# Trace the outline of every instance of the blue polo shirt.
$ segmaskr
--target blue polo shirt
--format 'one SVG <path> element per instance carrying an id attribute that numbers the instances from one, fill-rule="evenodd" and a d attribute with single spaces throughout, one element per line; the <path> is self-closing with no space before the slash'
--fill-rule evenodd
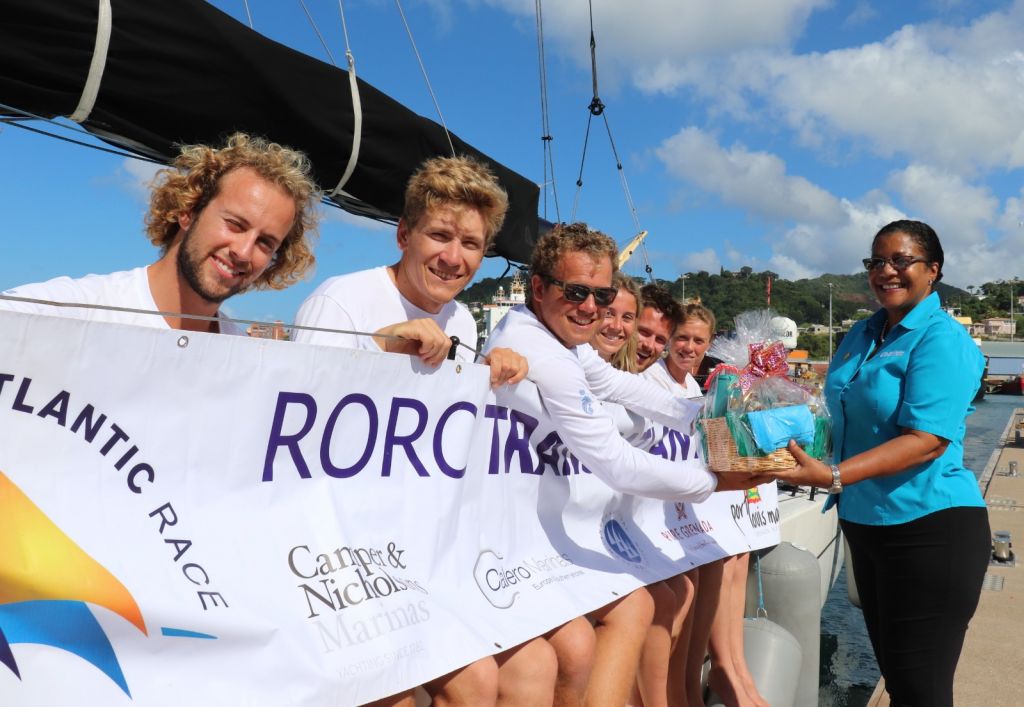
<path id="1" fill-rule="evenodd" d="M 963 467 L 963 442 L 966 417 L 974 410 L 972 400 L 979 387 L 985 359 L 962 325 L 941 309 L 938 294 L 934 292 L 919 303 L 896 325 L 879 348 L 877 341 L 887 318 L 885 309 L 856 324 L 844 338 L 831 363 L 825 387 L 826 402 L 833 421 L 833 457 L 838 463 L 899 436 L 902 429 L 920 430 L 950 441 L 941 457 L 891 476 L 870 478 L 845 487 L 838 500 L 840 518 L 867 525 L 890 525 L 908 522 L 942 509 L 963 506 L 985 506 L 974 474 Z"/>

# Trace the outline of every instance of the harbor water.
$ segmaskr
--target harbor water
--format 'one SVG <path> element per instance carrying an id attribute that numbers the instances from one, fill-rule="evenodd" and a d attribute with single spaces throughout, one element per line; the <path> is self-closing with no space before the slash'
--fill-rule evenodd
<path id="1" fill-rule="evenodd" d="M 819 707 L 862 707 L 866 705 L 880 677 L 867 635 L 860 610 L 848 602 L 845 569 L 840 574 L 827 599 L 822 615 L 821 659 Z M 990 395 L 977 404 L 976 411 L 967 419 L 967 433 L 964 445 L 965 465 L 978 476 L 982 473 L 1014 409 L 1024 405 L 1024 399 L 1018 396 L 1002 395 Z"/>

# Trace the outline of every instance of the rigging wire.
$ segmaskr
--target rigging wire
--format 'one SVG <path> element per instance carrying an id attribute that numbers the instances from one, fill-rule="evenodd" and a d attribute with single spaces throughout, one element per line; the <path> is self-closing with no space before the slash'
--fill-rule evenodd
<path id="1" fill-rule="evenodd" d="M 18 119 L 4 118 L 0 120 L 4 124 L 80 146 L 126 158 L 135 159 L 165 166 L 165 160 L 122 150 L 110 148 L 65 136 L 52 132 L 24 124 Z M 42 117 L 0 102 L 0 109 L 20 114 L 26 118 L 42 121 L 72 132 L 78 132 L 95 138 L 96 136 L 83 128 L 65 125 L 53 119 Z M 112 137 L 108 137 L 113 142 L 117 143 Z"/>
<path id="2" fill-rule="evenodd" d="M 439 104 L 429 79 L 425 66 L 418 49 L 409 24 L 401 4 L 401 0 L 395 0 L 397 7 L 411 44 L 432 100 L 443 128 L 453 157 L 457 155 L 452 141 L 450 132 L 445 121 Z"/>
<path id="3" fill-rule="evenodd" d="M 250 29 L 254 29 L 253 17 L 252 16 L 249 5 L 248 0 L 243 0 L 243 2 L 248 20 L 248 22 Z"/>
<path id="4" fill-rule="evenodd" d="M 561 221 L 557 190 L 557 184 L 554 167 L 553 146 L 553 137 L 550 130 L 549 109 L 546 67 L 546 58 L 544 45 L 542 0 L 535 0 L 535 10 L 537 33 L 538 58 L 542 130 L 543 158 L 543 182 L 542 182 L 544 218 L 548 217 L 547 204 L 548 199 L 547 188 L 549 183 L 548 174 L 550 169 L 550 182 L 556 217 L 556 221 Z"/>
<path id="5" fill-rule="evenodd" d="M 588 116 L 578 177 L 576 183 L 577 188 L 574 199 L 571 220 L 575 221 L 576 213 L 583 184 L 583 175 L 588 147 L 591 124 L 594 117 L 603 117 L 610 144 L 629 212 L 638 233 L 642 230 L 637 210 L 613 136 L 604 105 L 599 96 L 596 50 L 596 39 L 594 29 L 592 0 L 588 0 L 590 27 L 590 44 L 593 96 L 588 108 Z M 640 248 L 645 267 L 645 271 L 651 281 L 655 281 L 646 246 L 641 241 Z"/>
<path id="6" fill-rule="evenodd" d="M 8 295 L 0 293 L 0 300 L 70 309 L 78 309 L 116 312 L 178 318 L 189 320 L 223 323 L 230 322 L 235 324 L 270 325 L 278 324 L 265 321 L 202 315 L 179 312 L 152 310 L 91 303 L 75 303 Z M 407 338 L 399 335 L 366 332 L 360 331 L 317 327 L 292 323 L 284 326 L 292 330 L 302 330 L 403 340 Z M 452 336 L 453 346 L 461 346 L 485 361 L 487 357 L 479 350 Z"/>
<path id="7" fill-rule="evenodd" d="M 347 31 L 347 24 L 344 9 L 343 0 L 338 0 L 338 6 L 341 20 L 343 36 L 345 44 L 345 53 L 350 71 L 354 69 L 355 60 L 354 55 L 351 49 L 348 32 Z"/>
<path id="8" fill-rule="evenodd" d="M 328 45 L 320 31 L 314 19 L 308 9 L 304 0 L 298 0 L 313 30 L 330 60 L 331 64 L 337 68 L 338 65 Z"/>

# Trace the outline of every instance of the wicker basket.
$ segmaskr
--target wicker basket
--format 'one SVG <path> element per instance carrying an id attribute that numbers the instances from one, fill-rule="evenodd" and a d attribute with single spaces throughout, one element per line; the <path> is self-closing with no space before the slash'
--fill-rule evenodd
<path id="1" fill-rule="evenodd" d="M 783 447 L 763 456 L 740 456 L 736 443 L 731 434 L 727 419 L 723 417 L 701 419 L 700 425 L 703 429 L 707 452 L 707 465 L 714 472 L 736 472 L 759 473 L 793 468 L 796 464 L 794 457 Z"/>

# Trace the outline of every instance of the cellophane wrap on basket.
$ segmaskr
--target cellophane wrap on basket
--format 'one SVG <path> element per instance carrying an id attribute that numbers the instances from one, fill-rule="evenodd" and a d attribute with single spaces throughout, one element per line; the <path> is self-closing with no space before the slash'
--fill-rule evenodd
<path id="1" fill-rule="evenodd" d="M 707 353 L 723 362 L 710 375 L 707 385 L 705 406 L 699 419 L 705 456 L 709 467 L 715 471 L 762 472 L 793 467 L 796 461 L 786 449 L 789 439 L 795 439 L 806 452 L 817 459 L 825 459 L 830 453 L 831 424 L 819 382 L 792 379 L 788 377 L 787 350 L 772 332 L 770 309 L 743 312 L 735 318 L 735 335 L 715 339 Z"/>

